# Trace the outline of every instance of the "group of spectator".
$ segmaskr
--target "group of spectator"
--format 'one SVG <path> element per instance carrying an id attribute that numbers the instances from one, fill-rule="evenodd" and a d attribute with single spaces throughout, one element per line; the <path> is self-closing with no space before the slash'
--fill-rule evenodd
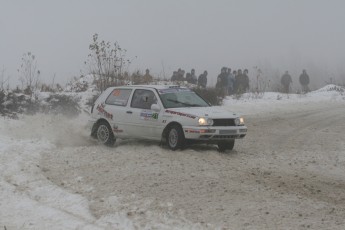
<path id="1" fill-rule="evenodd" d="M 132 81 L 134 85 L 144 84 L 148 84 L 152 82 L 153 80 L 152 74 L 151 76 L 150 73 L 149 69 L 146 69 L 145 73 L 142 77 L 139 72 L 138 70 L 137 72 L 132 74 Z"/>
<path id="2" fill-rule="evenodd" d="M 240 69 L 232 71 L 231 72 L 231 68 L 223 67 L 222 69 L 221 67 L 221 72 L 218 76 L 217 79 L 216 88 L 221 91 L 223 95 L 230 95 L 239 93 L 240 94 L 248 91 L 249 89 L 249 83 L 248 70 L 246 69 L 242 70 Z"/>
<path id="3" fill-rule="evenodd" d="M 200 74 L 198 78 L 195 73 L 195 69 L 191 69 L 191 72 L 186 73 L 186 77 L 184 77 L 185 73 L 185 71 L 181 69 L 177 69 L 179 70 L 173 72 L 173 74 L 171 78 L 171 81 L 187 81 L 188 83 L 197 85 L 202 88 L 206 88 L 207 84 L 207 76 L 208 74 L 206 70 L 201 74 Z"/>
<path id="4" fill-rule="evenodd" d="M 231 68 L 226 67 L 222 67 L 220 73 L 217 78 L 217 82 L 215 87 L 224 95 L 241 94 L 247 92 L 249 89 L 249 84 L 248 69 L 241 70 L 241 69 L 231 71 Z M 207 84 L 207 77 L 208 73 L 206 70 L 201 74 L 197 77 L 195 73 L 195 69 L 193 69 L 185 75 L 185 71 L 180 68 L 176 71 L 174 71 L 170 81 L 186 81 L 191 84 L 197 85 L 202 88 L 206 88 Z M 149 69 L 146 69 L 145 74 L 141 77 L 139 73 L 133 74 L 132 79 L 134 84 L 148 84 L 152 82 L 153 78 L 150 74 Z M 292 82 L 292 77 L 287 70 L 281 77 L 281 83 L 283 87 L 283 92 L 289 93 Z M 309 92 L 309 86 L 310 81 L 309 76 L 304 69 L 299 77 L 299 81 L 302 87 L 302 92 L 304 93 Z"/>
<path id="5" fill-rule="evenodd" d="M 232 71 L 231 72 L 231 68 L 223 67 L 220 73 L 217 78 L 216 88 L 224 95 L 231 95 L 235 93 L 243 93 L 249 90 L 249 83 L 248 70 L 246 69 L 242 71 L 241 69 Z M 191 69 L 191 71 L 187 73 L 185 78 L 185 71 L 181 69 L 177 69 L 179 70 L 173 72 L 171 79 L 171 81 L 187 81 L 188 83 L 197 85 L 202 88 L 206 88 L 207 84 L 207 77 L 208 73 L 206 70 L 201 74 L 197 77 L 195 73 L 195 69 Z"/>
<path id="6" fill-rule="evenodd" d="M 310 82 L 309 76 L 306 71 L 307 70 L 303 70 L 301 75 L 299 77 L 299 81 L 302 87 L 302 93 L 306 93 L 310 91 L 308 86 Z M 289 93 L 290 89 L 290 85 L 292 84 L 292 80 L 291 76 L 287 70 L 282 77 L 281 79 L 281 83 L 283 86 L 283 92 L 285 93 Z"/>

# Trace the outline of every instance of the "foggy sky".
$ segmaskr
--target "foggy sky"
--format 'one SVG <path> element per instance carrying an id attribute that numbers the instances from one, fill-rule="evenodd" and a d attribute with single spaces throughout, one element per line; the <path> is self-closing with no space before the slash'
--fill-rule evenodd
<path id="1" fill-rule="evenodd" d="M 41 76 L 48 84 L 56 73 L 56 81 L 64 83 L 73 76 L 78 76 L 86 71 L 84 64 L 89 52 L 88 47 L 92 40 L 92 34 L 98 33 L 100 39 L 113 42 L 117 41 L 123 48 L 127 49 L 127 56 L 134 59 L 130 67 L 131 70 L 150 68 L 153 75 L 171 77 L 172 72 L 180 67 L 188 71 L 195 67 L 197 75 L 207 69 L 209 73 L 209 78 L 215 79 L 223 65 L 232 68 L 248 68 L 253 77 L 253 66 L 259 66 L 263 69 L 282 72 L 289 70 L 295 82 L 302 69 L 307 69 L 312 77 L 327 78 L 331 75 L 338 76 L 345 73 L 345 24 L 345 1 L 339 0 L 240 0 L 236 1 L 226 0 L 104 0 L 100 1 L 82 0 L 58 0 L 54 1 L 40 0 L 24 1 L 0 0 L 0 71 L 4 66 L 6 75 L 10 75 L 13 81 L 18 78 L 17 70 L 20 66 L 23 53 L 30 51 L 36 55 Z"/>

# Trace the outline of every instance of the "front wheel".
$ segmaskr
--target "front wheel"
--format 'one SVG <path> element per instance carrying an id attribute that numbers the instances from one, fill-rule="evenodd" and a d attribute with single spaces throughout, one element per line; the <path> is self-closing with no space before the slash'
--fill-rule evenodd
<path id="1" fill-rule="evenodd" d="M 107 122 L 103 121 L 102 121 L 98 124 L 97 129 L 97 133 L 96 131 L 97 138 L 99 142 L 108 146 L 113 146 L 116 140 L 110 126 Z"/>
<path id="2" fill-rule="evenodd" d="M 235 140 L 233 138 L 232 140 L 226 141 L 222 141 L 218 142 L 218 150 L 221 152 L 223 152 L 227 150 L 232 150 L 234 147 Z"/>
<path id="3" fill-rule="evenodd" d="M 183 148 L 183 147 L 185 143 L 185 139 L 182 128 L 178 125 L 174 125 L 170 127 L 167 133 L 167 144 L 171 150 L 175 151 L 176 149 Z"/>

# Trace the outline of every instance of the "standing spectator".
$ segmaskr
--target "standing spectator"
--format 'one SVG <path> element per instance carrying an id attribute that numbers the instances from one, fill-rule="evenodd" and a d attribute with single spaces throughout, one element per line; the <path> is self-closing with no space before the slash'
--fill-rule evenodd
<path id="1" fill-rule="evenodd" d="M 237 77 L 237 71 L 235 70 L 234 69 L 232 73 L 234 78 L 233 93 L 236 93 L 237 91 L 236 79 Z"/>
<path id="2" fill-rule="evenodd" d="M 195 74 L 195 69 L 192 69 L 191 72 L 191 83 L 193 84 L 197 84 L 197 78 Z"/>
<path id="3" fill-rule="evenodd" d="M 217 95 L 221 95 L 221 97 L 224 97 L 224 93 L 223 86 L 220 75 L 218 75 L 216 85 L 215 87 L 218 93 L 217 94 Z"/>
<path id="4" fill-rule="evenodd" d="M 235 78 L 231 71 L 231 68 L 228 68 L 227 74 L 228 88 L 228 95 L 232 95 L 234 92 L 235 82 Z"/>
<path id="5" fill-rule="evenodd" d="M 282 75 L 281 82 L 282 86 L 283 84 L 284 89 L 284 93 L 289 93 L 290 85 L 291 83 L 292 85 L 292 79 L 287 70 L 283 76 Z"/>
<path id="6" fill-rule="evenodd" d="M 249 80 L 248 73 L 248 69 L 245 69 L 243 73 L 243 88 L 245 92 L 248 92 L 249 90 Z"/>
<path id="7" fill-rule="evenodd" d="M 195 69 L 192 69 L 191 72 L 186 74 L 186 81 L 191 84 L 197 84 L 197 78 L 195 74 Z"/>
<path id="8" fill-rule="evenodd" d="M 173 74 L 171 78 L 171 81 L 177 81 L 178 77 L 178 75 L 177 71 L 173 71 Z"/>
<path id="9" fill-rule="evenodd" d="M 185 70 L 179 69 L 178 74 L 178 81 L 185 81 L 184 74 L 185 74 Z"/>
<path id="10" fill-rule="evenodd" d="M 240 69 L 238 69 L 237 74 L 235 77 L 235 93 L 239 94 L 243 93 L 243 87 L 244 89 L 242 70 Z"/>
<path id="11" fill-rule="evenodd" d="M 308 74 L 307 75 L 306 70 L 303 70 L 303 71 L 299 78 L 300 83 L 302 86 L 302 92 L 305 93 L 309 92 L 309 88 L 308 85 L 310 81 Z"/>
<path id="12" fill-rule="evenodd" d="M 177 71 L 175 76 L 173 75 L 171 79 L 173 81 L 182 81 L 186 80 L 184 78 L 184 70 L 183 70 L 179 68 L 178 71 Z M 175 75 L 175 72 L 174 73 Z"/>
<path id="13" fill-rule="evenodd" d="M 207 84 L 207 77 L 208 73 L 205 69 L 204 73 L 199 76 L 198 81 L 198 86 L 200 86 L 202 88 L 206 88 Z"/>
<path id="14" fill-rule="evenodd" d="M 145 75 L 143 77 L 143 83 L 146 84 L 147 84 L 153 81 L 153 77 L 150 75 L 149 70 L 150 69 L 146 69 Z"/>
<path id="15" fill-rule="evenodd" d="M 224 67 L 221 69 L 221 73 L 218 75 L 217 80 L 218 88 L 221 88 L 222 94 L 223 95 L 227 95 L 228 85 L 227 73 L 227 69 L 228 68 Z"/>
<path id="16" fill-rule="evenodd" d="M 138 85 L 142 83 L 142 79 L 141 75 L 139 71 L 135 72 L 134 72 L 131 77 L 132 79 L 132 84 L 134 85 Z"/>
<path id="17" fill-rule="evenodd" d="M 192 83 L 191 73 L 187 73 L 186 75 L 186 79 L 187 83 Z"/>

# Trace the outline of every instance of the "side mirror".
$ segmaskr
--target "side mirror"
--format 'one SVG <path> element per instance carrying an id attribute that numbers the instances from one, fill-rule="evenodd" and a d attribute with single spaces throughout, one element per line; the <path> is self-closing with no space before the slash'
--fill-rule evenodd
<path id="1" fill-rule="evenodd" d="M 159 112 L 161 109 L 159 105 L 157 104 L 152 104 L 151 106 L 151 110 L 156 111 L 154 112 Z"/>

